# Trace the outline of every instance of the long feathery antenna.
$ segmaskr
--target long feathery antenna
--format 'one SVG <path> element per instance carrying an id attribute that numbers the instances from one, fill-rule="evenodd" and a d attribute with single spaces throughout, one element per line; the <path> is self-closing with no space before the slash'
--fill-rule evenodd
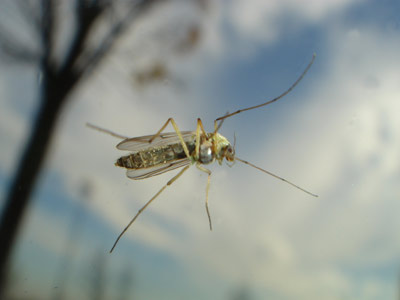
<path id="1" fill-rule="evenodd" d="M 225 115 L 216 119 L 215 122 L 224 120 L 225 119 L 245 111 L 255 109 L 272 103 L 282 98 L 293 90 L 297 84 L 301 81 L 311 67 L 315 59 L 316 55 L 315 53 L 314 53 L 311 60 L 304 71 L 303 72 L 297 80 L 291 85 L 289 89 L 288 89 L 283 93 L 277 97 L 267 102 L 254 106 L 242 109 L 239 110 L 230 114 Z"/>
<path id="2" fill-rule="evenodd" d="M 317 197 L 319 196 L 304 189 L 289 181 L 268 171 L 261 168 L 247 161 L 241 159 L 237 157 L 235 157 L 235 160 L 237 160 L 243 163 L 253 167 L 267 174 L 283 181 L 304 192 L 312 196 Z"/>

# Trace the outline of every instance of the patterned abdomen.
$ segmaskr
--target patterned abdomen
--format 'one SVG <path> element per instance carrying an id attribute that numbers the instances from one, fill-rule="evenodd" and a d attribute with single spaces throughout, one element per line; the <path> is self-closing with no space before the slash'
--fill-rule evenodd
<path id="1" fill-rule="evenodd" d="M 116 161 L 115 165 L 121 167 L 129 169 L 139 169 L 153 167 L 161 164 L 165 164 L 174 160 L 186 158 L 186 155 L 181 144 L 179 143 L 174 144 L 156 148 L 150 148 L 130 154 L 126 156 L 123 156 Z M 188 147 L 190 155 L 194 151 L 195 147 L 195 143 L 186 143 Z"/>

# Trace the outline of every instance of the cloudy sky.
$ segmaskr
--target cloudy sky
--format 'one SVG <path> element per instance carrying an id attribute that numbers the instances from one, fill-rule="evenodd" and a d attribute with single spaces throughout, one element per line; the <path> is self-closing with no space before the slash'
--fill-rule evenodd
<path id="1" fill-rule="evenodd" d="M 107 300 L 126 294 L 141 299 L 397 299 L 400 262 L 400 194 L 399 190 L 400 170 L 400 3 L 396 1 L 340 0 L 317 1 L 274 0 L 215 1 L 200 9 L 189 2 L 175 1 L 156 8 L 133 28 L 99 70 L 74 92 L 58 123 L 49 153 L 24 222 L 13 265 L 12 293 L 21 297 L 50 299 L 62 291 L 68 299 L 90 299 L 97 284 Z M 112 255 L 108 252 L 118 234 L 136 213 L 177 171 L 140 181 L 128 180 L 123 170 L 114 166 L 114 161 L 124 153 L 115 148 L 118 139 L 84 127 L 89 122 L 127 136 L 154 134 L 169 117 L 173 117 L 181 130 L 195 130 L 196 118 L 201 117 L 207 130 L 213 130 L 213 120 L 227 112 L 262 103 L 282 93 L 299 77 L 314 53 L 318 54 L 314 65 L 293 92 L 270 106 L 242 113 L 225 121 L 219 132 L 232 141 L 236 135 L 236 152 L 239 157 L 277 174 L 318 195 L 314 198 L 284 183 L 239 162 L 233 166 L 213 164 L 209 202 L 214 228 L 210 233 L 204 205 L 207 175 L 192 167 L 149 207 L 123 237 Z M 37 69 L 1 61 L 0 88 L 0 193 L 2 203 L 37 108 Z M 177 51 L 168 37 L 179 35 L 189 24 L 196 24 L 201 33 L 198 43 L 189 51 Z M 161 61 L 168 71 L 162 81 L 139 83 L 140 71 L 148 69 L 156 61 Z"/>

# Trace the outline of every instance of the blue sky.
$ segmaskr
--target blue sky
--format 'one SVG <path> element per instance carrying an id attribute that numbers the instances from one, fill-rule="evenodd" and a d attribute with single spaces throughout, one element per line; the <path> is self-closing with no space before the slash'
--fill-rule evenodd
<path id="1" fill-rule="evenodd" d="M 394 299 L 398 296 L 398 279 L 400 255 L 399 225 L 400 125 L 398 114 L 400 107 L 400 34 L 399 1 L 331 0 L 333 1 L 251 1 L 213 1 L 206 13 L 201 14 L 189 4 L 173 1 L 154 11 L 123 39 L 114 53 L 95 74 L 75 91 L 58 124 L 54 139 L 25 221 L 14 258 L 13 294 L 21 297 L 49 299 L 63 286 L 69 299 L 90 299 L 91 281 L 102 267 L 105 271 L 103 288 L 106 299 L 114 299 L 120 292 L 120 277 L 127 272 L 133 275 L 129 293 L 137 299 L 231 299 L 242 290 L 252 299 Z M 163 193 L 139 218 L 122 239 L 111 256 L 108 252 L 118 234 L 134 215 L 176 172 L 172 172 L 143 181 L 130 181 L 122 170 L 112 164 L 123 153 L 115 148 L 117 139 L 86 128 L 84 123 L 89 122 L 127 136 L 138 136 L 155 133 L 169 117 L 174 117 L 181 130 L 195 129 L 196 117 L 201 117 L 207 130 L 211 130 L 215 118 L 238 109 L 258 104 L 279 95 L 299 77 L 315 52 L 318 56 L 310 71 L 294 91 L 278 102 L 257 110 L 242 113 L 225 121 L 219 132 L 231 140 L 236 135 L 236 152 L 238 156 L 281 176 L 319 195 L 314 198 L 239 162 L 232 166 L 213 164 L 209 201 L 214 230 L 210 233 L 204 207 L 206 176 L 193 167 Z M 0 78 L 0 194 L 3 199 L 36 108 L 36 70 L 0 61 L 2 70 Z M 166 40 L 156 40 L 153 36 L 163 36 L 176 21 L 184 28 L 187 20 L 193 21 L 202 29 L 202 38 L 194 50 L 184 55 L 174 54 Z M 163 61 L 171 72 L 165 81 L 144 87 L 135 86 L 132 73 L 158 60 Z M 58 274 L 67 267 L 67 281 L 61 281 Z"/>

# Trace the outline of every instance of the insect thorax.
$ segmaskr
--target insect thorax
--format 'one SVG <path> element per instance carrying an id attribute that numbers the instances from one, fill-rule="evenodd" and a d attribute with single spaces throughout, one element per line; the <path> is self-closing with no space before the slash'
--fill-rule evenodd
<path id="1" fill-rule="evenodd" d="M 138 169 L 147 168 L 170 162 L 175 160 L 182 159 L 187 157 L 183 149 L 182 144 L 178 143 L 160 147 L 150 148 L 123 156 L 116 161 L 115 165 L 121 167 L 129 169 Z M 195 143 L 186 143 L 190 154 L 194 151 L 195 147 Z"/>
<path id="2" fill-rule="evenodd" d="M 226 158 L 226 149 L 229 148 L 227 147 L 232 148 L 232 147 L 228 139 L 218 133 L 215 133 L 212 137 L 212 141 L 214 145 L 215 153 L 215 157 L 220 164 L 222 163 L 223 158 Z"/>
<path id="3" fill-rule="evenodd" d="M 203 141 L 200 146 L 199 161 L 203 164 L 208 164 L 214 161 L 215 157 L 214 153 L 213 152 L 213 145 L 211 141 Z"/>

